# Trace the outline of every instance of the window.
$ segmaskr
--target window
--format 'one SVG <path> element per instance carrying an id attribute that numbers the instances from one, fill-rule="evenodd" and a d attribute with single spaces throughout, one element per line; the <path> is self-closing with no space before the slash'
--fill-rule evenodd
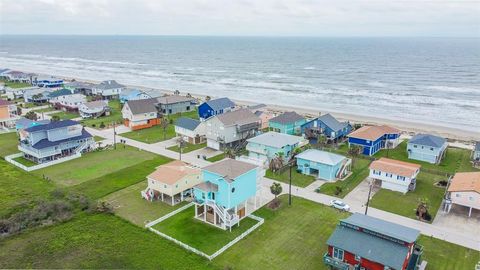
<path id="1" fill-rule="evenodd" d="M 474 199 L 471 195 L 469 198 L 470 201 L 474 201 Z"/>
<path id="2" fill-rule="evenodd" d="M 462 196 L 458 193 L 457 192 L 455 196 L 458 198 L 460 198 Z"/>
<path id="3" fill-rule="evenodd" d="M 414 148 L 417 148 L 417 145 L 413 145 Z"/>
<path id="4" fill-rule="evenodd" d="M 164 185 L 164 188 L 167 188 L 167 185 Z"/>
<path id="5" fill-rule="evenodd" d="M 339 260 L 342 260 L 343 262 L 344 256 L 344 251 L 340 249 L 336 248 L 333 248 L 333 258 L 335 258 Z"/>
<path id="6" fill-rule="evenodd" d="M 233 193 L 235 192 L 235 188 L 234 186 L 231 190 L 232 194 Z"/>
<path id="7" fill-rule="evenodd" d="M 430 148 L 431 151 L 435 150 L 433 149 L 435 148 Z"/>
<path id="8" fill-rule="evenodd" d="M 397 176 L 397 180 L 405 181 L 405 177 L 403 176 Z"/>

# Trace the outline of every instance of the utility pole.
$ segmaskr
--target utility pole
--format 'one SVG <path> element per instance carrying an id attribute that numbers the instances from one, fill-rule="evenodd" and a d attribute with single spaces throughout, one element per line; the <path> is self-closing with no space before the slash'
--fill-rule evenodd
<path id="1" fill-rule="evenodd" d="M 292 164 L 293 163 L 289 162 L 289 205 L 293 204 L 292 203 L 291 187 L 292 185 Z"/>
<path id="2" fill-rule="evenodd" d="M 116 149 L 116 135 L 115 122 L 113 122 L 113 129 L 114 135 L 113 133 L 114 137 L 114 141 L 113 139 L 114 146 L 114 149 Z"/>
<path id="3" fill-rule="evenodd" d="M 372 179 L 371 183 L 370 183 L 368 196 L 366 205 L 365 214 L 366 215 L 367 215 L 369 204 L 371 193 L 373 185 L 373 181 L 375 180 Z"/>

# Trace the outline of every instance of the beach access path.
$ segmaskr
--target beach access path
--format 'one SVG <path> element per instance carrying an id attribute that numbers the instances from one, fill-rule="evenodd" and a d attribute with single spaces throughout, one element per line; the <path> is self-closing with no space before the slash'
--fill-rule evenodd
<path id="1" fill-rule="evenodd" d="M 436 225 L 423 222 L 374 208 L 369 207 L 368 211 L 368 215 L 391 222 L 419 230 L 422 234 L 476 250 L 480 251 L 480 235 L 473 234 L 468 231 L 460 231 L 455 229 L 455 224 L 443 225 Z M 130 139 L 117 135 L 116 141 L 124 140 L 126 144 L 142 150 L 147 151 L 174 159 L 179 159 L 179 153 L 166 149 L 170 146 L 175 143 L 174 139 L 154 144 L 149 144 Z M 304 188 L 292 186 L 292 195 L 322 204 L 329 205 L 331 200 L 339 199 L 335 197 L 315 192 L 313 189 L 308 187 Z M 365 213 L 365 203 L 366 197 L 362 200 L 361 196 L 347 196 L 343 201 L 351 206 L 351 212 Z M 86 127 L 86 130 L 93 135 L 105 138 L 105 143 L 109 144 L 113 143 L 113 129 L 98 130 Z M 182 160 L 195 166 L 203 167 L 212 163 L 203 159 L 199 159 L 195 154 L 187 153 L 182 155 Z M 262 194 L 264 203 L 269 201 L 274 197 L 269 192 L 271 184 L 278 181 L 263 177 L 262 182 Z M 283 194 L 288 194 L 289 188 L 288 184 L 281 183 L 283 190 Z"/>

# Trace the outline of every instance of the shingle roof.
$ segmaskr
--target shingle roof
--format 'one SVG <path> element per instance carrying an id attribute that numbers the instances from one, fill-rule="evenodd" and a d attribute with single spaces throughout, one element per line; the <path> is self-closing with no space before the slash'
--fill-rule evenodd
<path id="1" fill-rule="evenodd" d="M 410 139 L 409 143 L 426 146 L 438 148 L 442 147 L 446 142 L 446 139 L 443 138 L 438 136 L 427 134 L 420 134 L 416 135 Z"/>
<path id="2" fill-rule="evenodd" d="M 381 126 L 364 126 L 356 130 L 348 135 L 348 137 L 359 138 L 369 140 L 375 140 L 385 135 L 386 134 L 399 134 L 400 130 L 397 129 L 389 126 L 383 125 Z"/>
<path id="3" fill-rule="evenodd" d="M 268 121 L 283 124 L 287 124 L 294 123 L 296 122 L 304 119 L 304 117 L 300 115 L 293 111 L 291 112 L 286 112 L 271 119 Z"/>
<path id="4" fill-rule="evenodd" d="M 51 122 L 48 124 L 35 126 L 25 129 L 25 131 L 30 132 L 32 132 L 44 130 L 50 130 L 65 127 L 75 125 L 77 125 L 81 123 L 71 120 L 63 120 L 61 121 L 55 121 Z"/>
<path id="5" fill-rule="evenodd" d="M 184 96 L 176 95 L 168 95 L 170 96 L 166 96 L 158 97 L 157 99 L 158 103 L 163 104 L 171 104 L 185 102 L 190 102 L 194 100 L 193 98 Z"/>
<path id="6" fill-rule="evenodd" d="M 329 165 L 333 166 L 341 162 L 347 158 L 344 156 L 328 152 L 315 149 L 309 149 L 301 153 L 296 156 L 298 158 Z"/>
<path id="7" fill-rule="evenodd" d="M 114 80 L 106 80 L 108 81 L 104 81 L 99 84 L 93 87 L 95 88 L 104 90 L 120 88 L 124 88 L 125 86 L 121 84 L 120 84 Z"/>
<path id="8" fill-rule="evenodd" d="M 217 174 L 221 176 L 228 181 L 232 181 L 239 176 L 244 174 L 258 167 L 250 163 L 249 163 L 228 158 L 221 161 L 215 163 L 211 165 L 204 167 L 203 170 L 211 172 Z"/>
<path id="9" fill-rule="evenodd" d="M 408 253 L 408 247 L 365 233 L 340 225 L 338 225 L 333 233 L 327 241 L 328 245 L 336 247 L 354 254 L 371 261 L 379 263 L 394 269 L 402 269 L 403 265 Z"/>
<path id="10" fill-rule="evenodd" d="M 36 120 L 38 121 L 31 120 L 23 117 L 19 119 L 18 119 L 15 124 L 18 129 L 22 129 L 29 126 L 33 126 L 42 125 L 50 123 L 50 120 Z"/>
<path id="11" fill-rule="evenodd" d="M 223 97 L 225 98 L 220 98 L 212 100 L 205 102 L 206 103 L 214 110 L 219 110 L 227 108 L 234 107 L 235 105 L 234 101 L 233 103 L 229 98 Z"/>
<path id="12" fill-rule="evenodd" d="M 144 113 L 157 112 L 157 110 L 156 105 L 157 101 L 154 97 L 149 99 L 135 100 L 130 100 L 126 103 L 130 109 L 133 114 L 140 114 Z"/>
<path id="13" fill-rule="evenodd" d="M 147 176 L 149 178 L 156 181 L 170 185 L 174 184 L 186 176 L 194 174 L 200 174 L 200 170 L 189 166 L 188 167 L 186 163 L 176 160 L 169 163 L 158 166 L 154 172 Z"/>
<path id="14" fill-rule="evenodd" d="M 331 129 L 335 131 L 338 131 L 346 127 L 349 124 L 346 122 L 340 122 L 330 114 L 326 114 L 319 117 L 318 116 L 318 120 L 322 122 Z"/>
<path id="15" fill-rule="evenodd" d="M 105 101 L 101 100 L 96 100 L 98 101 L 92 101 L 84 103 L 84 106 L 91 110 L 96 109 L 102 109 L 108 105 Z"/>
<path id="16" fill-rule="evenodd" d="M 448 191 L 474 191 L 478 193 L 480 193 L 480 172 L 464 172 L 462 173 L 456 173 L 452 179 L 449 186 Z"/>
<path id="17" fill-rule="evenodd" d="M 64 83 L 65 88 L 66 87 L 69 87 L 79 89 L 83 88 L 88 89 L 93 88 L 94 86 L 94 84 L 85 82 L 77 81 L 71 81 L 73 82 Z"/>
<path id="18" fill-rule="evenodd" d="M 238 125 L 242 125 L 250 123 L 259 122 L 260 120 L 256 115 L 249 110 L 247 109 L 241 109 L 237 110 L 225 113 L 215 116 L 216 117 L 225 125 L 232 125 L 236 124 Z"/>
<path id="19" fill-rule="evenodd" d="M 181 127 L 192 131 L 196 129 L 198 125 L 200 125 L 201 122 L 198 120 L 190 118 L 182 117 L 179 117 L 175 123 L 175 126 Z"/>
<path id="20" fill-rule="evenodd" d="M 65 139 L 57 141 L 50 141 L 47 139 L 43 139 L 38 142 L 32 146 L 33 148 L 38 149 L 43 149 L 49 147 L 55 146 L 60 144 L 64 142 L 73 141 L 88 138 L 92 137 L 93 136 L 84 129 L 82 129 L 82 134 L 78 136 Z M 37 127 L 42 127 L 47 125 L 41 125 L 39 126 L 34 126 Z"/>
<path id="21" fill-rule="evenodd" d="M 417 164 L 386 158 L 383 157 L 378 160 L 376 160 L 371 163 L 369 168 L 371 169 L 394 174 L 406 177 L 412 177 L 422 166 Z"/>
<path id="22" fill-rule="evenodd" d="M 286 134 L 274 132 L 268 132 L 249 139 L 248 138 L 247 142 L 255 143 L 259 144 L 273 147 L 277 148 L 281 148 L 287 145 L 294 145 L 299 143 L 302 141 L 302 137 Z"/>

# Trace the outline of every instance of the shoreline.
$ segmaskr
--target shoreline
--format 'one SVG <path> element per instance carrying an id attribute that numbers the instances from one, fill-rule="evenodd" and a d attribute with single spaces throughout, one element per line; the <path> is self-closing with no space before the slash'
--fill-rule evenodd
<path id="1" fill-rule="evenodd" d="M 318 116 L 319 113 L 324 114 L 329 113 L 336 117 L 339 121 L 349 121 L 353 123 L 376 125 L 384 124 L 392 126 L 397 128 L 408 135 L 412 135 L 416 133 L 428 133 L 444 137 L 452 141 L 459 141 L 463 143 L 467 146 L 469 145 L 473 148 L 472 141 L 480 140 L 480 131 L 473 132 L 456 128 L 437 125 L 432 124 L 428 124 L 405 120 L 398 120 L 390 119 L 374 116 L 370 116 L 326 110 L 321 110 L 310 108 L 303 108 L 295 106 L 282 105 L 265 102 L 255 102 L 238 99 L 230 99 L 238 105 L 245 106 L 257 104 L 265 104 L 268 110 L 276 112 L 295 111 L 300 114 L 312 117 Z M 174 90 L 159 88 L 148 87 L 139 85 L 129 84 L 123 84 L 129 88 L 134 88 L 145 91 L 157 91 L 164 94 L 173 94 Z M 51 75 L 59 77 L 69 81 L 73 80 L 92 83 L 99 83 L 100 81 L 78 77 L 50 74 L 40 74 L 43 75 Z M 194 97 L 199 99 L 203 99 L 207 96 L 214 98 L 220 97 L 215 95 L 189 93 Z M 181 94 L 187 94 L 181 90 Z M 25 70 L 27 73 L 32 71 Z"/>

